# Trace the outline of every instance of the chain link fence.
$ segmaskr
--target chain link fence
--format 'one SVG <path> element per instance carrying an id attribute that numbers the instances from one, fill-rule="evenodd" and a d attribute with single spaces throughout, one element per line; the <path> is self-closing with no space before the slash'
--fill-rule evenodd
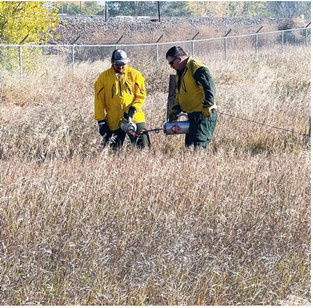
<path id="1" fill-rule="evenodd" d="M 40 62 L 48 59 L 56 61 L 51 61 L 52 65 L 59 65 L 58 60 L 63 59 L 65 63 L 72 66 L 73 73 L 76 63 L 87 62 L 102 61 L 110 58 L 114 49 L 121 48 L 127 51 L 133 61 L 147 59 L 154 61 L 164 61 L 167 50 L 174 45 L 179 45 L 185 50 L 188 55 L 199 57 L 205 56 L 211 60 L 230 59 L 243 53 L 250 55 L 258 55 L 279 48 L 283 51 L 286 46 L 311 46 L 311 27 L 302 28 L 283 30 L 270 32 L 249 34 L 205 39 L 197 39 L 185 41 L 160 42 L 156 43 L 136 44 L 85 45 L 34 45 L 20 44 L 10 45 L 0 44 L 0 64 L 7 69 L 17 68 L 20 72 L 20 77 L 22 78 L 24 68 L 29 66 L 40 65 Z"/>

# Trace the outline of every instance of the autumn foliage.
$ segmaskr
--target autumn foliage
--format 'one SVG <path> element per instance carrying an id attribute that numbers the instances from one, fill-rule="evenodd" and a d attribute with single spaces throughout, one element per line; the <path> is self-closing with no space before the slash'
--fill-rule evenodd
<path id="1" fill-rule="evenodd" d="M 18 44 L 27 37 L 25 41 L 30 42 L 33 44 L 39 44 L 47 42 L 51 36 L 51 30 L 56 30 L 59 20 L 56 9 L 53 8 L 46 5 L 44 1 L 34 1 L 6 2 L 0 1 L 0 42 L 3 43 Z"/>

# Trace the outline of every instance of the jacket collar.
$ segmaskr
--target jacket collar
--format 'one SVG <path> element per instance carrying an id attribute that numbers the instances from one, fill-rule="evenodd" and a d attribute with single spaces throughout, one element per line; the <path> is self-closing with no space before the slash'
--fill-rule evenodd
<path id="1" fill-rule="evenodd" d="M 190 55 L 187 60 L 186 66 L 187 68 L 193 59 Z"/>

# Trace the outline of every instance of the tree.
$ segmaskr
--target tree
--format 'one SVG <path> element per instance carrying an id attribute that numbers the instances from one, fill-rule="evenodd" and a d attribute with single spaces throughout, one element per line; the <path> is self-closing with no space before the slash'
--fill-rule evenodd
<path id="1" fill-rule="evenodd" d="M 14 2 L 0 1 L 0 43 L 9 43 L 14 44 L 20 43 L 27 35 L 27 42 L 31 42 L 34 44 L 40 44 L 48 41 L 52 36 L 51 32 L 57 29 L 59 19 L 57 14 L 57 10 L 45 5 L 45 1 L 26 1 Z"/>
<path id="2" fill-rule="evenodd" d="M 119 15 L 132 16 L 146 16 L 146 15 L 150 16 L 152 12 L 156 12 L 156 1 L 120 1 Z"/>
<path id="3" fill-rule="evenodd" d="M 97 2 L 98 1 L 87 1 L 89 2 L 84 2 L 84 5 L 82 9 L 82 13 L 86 15 L 95 15 L 99 13 L 102 9 L 99 6 Z"/>
<path id="4" fill-rule="evenodd" d="M 79 4 L 77 0 L 75 3 L 67 2 L 60 2 L 60 1 L 56 3 L 59 9 L 58 8 L 58 13 L 60 14 L 75 15 L 83 14 L 84 15 L 95 15 L 104 10 L 98 5 L 97 1 L 80 1 L 80 3 Z"/>
<path id="5" fill-rule="evenodd" d="M 108 6 L 109 16 L 116 16 L 120 15 L 125 16 L 156 16 L 158 13 L 157 5 L 157 1 L 109 1 Z M 184 1 L 160 1 L 160 6 L 161 16 L 187 16 L 191 14 L 191 12 L 188 7 L 188 2 Z"/>
<path id="6" fill-rule="evenodd" d="M 61 4 L 58 3 L 59 7 L 59 9 L 58 13 L 60 13 L 70 15 L 78 15 L 80 12 L 80 6 L 74 3 L 71 3 L 65 2 Z"/>
<path id="7" fill-rule="evenodd" d="M 237 2 L 231 1 L 225 1 L 224 3 L 223 1 L 224 11 L 224 16 L 229 17 L 250 18 L 252 17 L 265 18 L 269 17 L 269 13 L 267 8 L 266 1 L 235 1 Z"/>
<path id="8" fill-rule="evenodd" d="M 107 3 L 109 16 L 114 16 L 112 17 L 119 15 L 120 7 L 120 2 L 114 1 L 110 1 L 108 2 Z"/>
<path id="9" fill-rule="evenodd" d="M 203 16 L 226 17 L 243 17 L 274 18 L 292 18 L 299 17 L 302 15 L 306 18 L 311 19 L 311 1 L 193 1 L 188 2 L 188 7 L 194 16 Z"/>
<path id="10" fill-rule="evenodd" d="M 251 17 L 264 18 L 268 18 L 270 14 L 267 8 L 267 5 L 265 1 L 245 1 L 242 10 L 242 17 Z"/>
<path id="11" fill-rule="evenodd" d="M 269 12 L 271 13 L 271 17 L 278 18 L 292 18 L 299 17 L 302 15 L 307 18 L 311 18 L 311 2 L 309 1 L 272 1 L 267 4 Z"/>
<path id="12" fill-rule="evenodd" d="M 44 2 L 26 1 L 15 2 L 11 1 L 0 1 L 0 43 L 9 44 L 18 44 L 24 42 L 35 44 L 39 44 L 46 43 L 52 36 L 52 31 L 56 30 L 59 21 L 56 9 L 51 7 Z M 18 61 L 18 55 L 21 56 L 22 48 L 2 48 L 0 51 L 0 60 L 1 66 L 10 69 L 17 67 Z M 31 67 L 33 63 L 33 60 L 36 56 L 36 61 L 39 61 L 39 56 L 42 50 L 38 48 L 33 49 L 23 48 L 23 67 Z"/>
<path id="13" fill-rule="evenodd" d="M 188 6 L 188 2 L 184 1 L 161 1 L 160 4 L 161 15 L 168 16 L 191 16 L 191 12 L 192 13 Z"/>
<path id="14" fill-rule="evenodd" d="M 216 14 L 217 2 L 207 1 L 189 1 L 187 5 L 192 15 L 197 17 L 201 17 L 216 16 Z"/>

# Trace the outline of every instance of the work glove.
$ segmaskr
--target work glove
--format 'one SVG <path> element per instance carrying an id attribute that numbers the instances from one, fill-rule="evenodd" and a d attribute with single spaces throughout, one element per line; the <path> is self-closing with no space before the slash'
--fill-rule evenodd
<path id="1" fill-rule="evenodd" d="M 107 124 L 105 120 L 101 120 L 103 121 L 98 121 L 99 128 L 99 132 L 101 136 L 103 136 L 107 133 L 109 129 Z"/>
<path id="2" fill-rule="evenodd" d="M 177 120 L 178 118 L 177 116 L 180 112 L 181 114 L 181 109 L 179 105 L 175 105 L 169 113 L 169 121 L 172 122 Z"/>
<path id="3" fill-rule="evenodd" d="M 172 122 L 177 120 L 178 119 L 177 114 L 179 114 L 179 112 L 175 111 L 171 111 L 169 114 L 169 121 Z"/>
<path id="4" fill-rule="evenodd" d="M 211 114 L 210 111 L 209 107 L 203 107 L 202 112 L 203 117 L 210 117 Z"/>
<path id="5" fill-rule="evenodd" d="M 210 102 L 206 100 L 205 99 L 202 103 L 203 108 L 202 109 L 202 116 L 205 117 L 210 117 L 213 109 L 214 110 L 215 110 L 215 106 L 212 106 L 212 102 Z"/>
<path id="6" fill-rule="evenodd" d="M 132 106 L 131 106 L 128 111 L 129 112 L 125 112 L 123 116 L 126 120 L 129 120 L 130 117 L 131 119 L 134 115 L 136 111 L 136 108 Z"/>

